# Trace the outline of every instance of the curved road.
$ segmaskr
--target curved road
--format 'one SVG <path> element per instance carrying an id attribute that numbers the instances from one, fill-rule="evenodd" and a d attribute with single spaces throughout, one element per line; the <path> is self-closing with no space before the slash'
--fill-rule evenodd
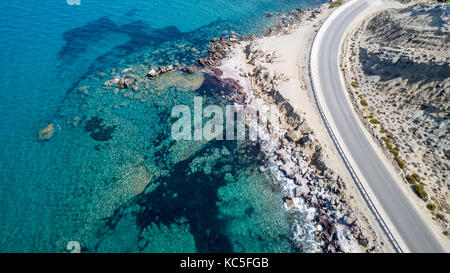
<path id="1" fill-rule="evenodd" d="M 312 54 L 311 69 L 315 90 L 321 93 L 322 103 L 327 109 L 326 119 L 335 126 L 334 134 L 338 135 L 346 148 L 346 153 L 350 154 L 357 166 L 351 166 L 358 170 L 376 198 L 395 229 L 400 235 L 410 252 L 445 252 L 437 238 L 426 224 L 386 167 L 361 128 L 356 117 L 353 112 L 351 106 L 345 96 L 345 90 L 341 83 L 339 71 L 338 59 L 339 45 L 347 29 L 351 24 L 363 11 L 369 7 L 366 0 L 355 0 L 345 8 L 344 7 L 339 15 L 327 19 L 333 21 L 322 32 L 321 40 L 316 39 L 313 46 L 319 51 L 317 55 Z"/>

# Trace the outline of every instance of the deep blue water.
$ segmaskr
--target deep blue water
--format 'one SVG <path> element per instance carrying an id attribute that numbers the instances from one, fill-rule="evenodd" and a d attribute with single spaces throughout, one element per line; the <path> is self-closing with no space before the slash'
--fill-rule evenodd
<path id="1" fill-rule="evenodd" d="M 271 173 L 257 171 L 265 159 L 255 147 L 245 142 L 226 142 L 174 141 L 170 138 L 171 108 L 178 103 L 191 104 L 194 96 L 202 95 L 206 102 L 226 104 L 219 95 L 221 87 L 200 73 L 190 76 L 178 72 L 154 82 L 140 84 L 138 90 L 106 88 L 102 84 L 126 68 L 135 67 L 135 74 L 144 77 L 150 67 L 175 63 L 192 64 L 207 54 L 208 42 L 211 38 L 228 34 L 231 29 L 242 35 L 257 33 L 273 21 L 263 13 L 313 7 L 324 1 L 192 0 L 117 1 L 81 0 L 81 6 L 68 6 L 64 0 L 35 1 L 0 1 L 0 102 L 0 220 L 0 252 L 64 252 L 68 241 L 79 241 L 84 251 L 165 252 L 194 251 L 278 252 L 301 251 L 309 246 L 294 246 L 291 239 L 293 219 L 282 210 L 282 196 Z M 37 132 L 51 122 L 55 125 L 55 134 L 49 142 L 37 142 Z"/>

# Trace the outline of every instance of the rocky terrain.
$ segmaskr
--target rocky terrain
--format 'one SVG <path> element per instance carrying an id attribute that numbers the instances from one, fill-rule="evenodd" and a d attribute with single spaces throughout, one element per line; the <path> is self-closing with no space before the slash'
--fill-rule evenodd
<path id="1" fill-rule="evenodd" d="M 388 242 L 378 231 L 364 202 L 358 199 L 352 182 L 349 177 L 342 178 L 342 169 L 335 171 L 328 154 L 330 147 L 322 144 L 317 138 L 321 130 L 316 123 L 313 128 L 308 124 L 306 116 L 311 117 L 318 113 L 306 112 L 310 109 L 299 109 L 293 98 L 300 99 L 314 109 L 312 96 L 305 100 L 310 88 L 308 65 L 308 49 L 319 26 L 332 11 L 326 4 L 317 9 L 297 11 L 279 16 L 280 24 L 276 27 L 269 29 L 266 37 L 240 37 L 234 34 L 229 38 L 219 38 L 211 41 L 210 57 L 198 61 L 221 82 L 234 86 L 235 93 L 228 95 L 240 104 L 251 105 L 261 110 L 271 105 L 276 105 L 276 114 L 280 124 L 267 124 L 266 128 L 262 128 L 269 136 L 270 141 L 260 141 L 259 145 L 274 165 L 273 173 L 279 177 L 285 194 L 284 198 L 287 211 L 294 214 L 302 203 L 316 210 L 316 241 L 320 243 L 322 250 L 328 252 L 390 251 Z M 294 232 L 295 236 L 301 237 L 305 235 L 299 224 Z M 295 57 L 285 60 L 285 54 Z M 273 48 L 272 42 L 281 46 Z"/>
<path id="2" fill-rule="evenodd" d="M 408 7 L 383 11 L 371 16 L 352 30 L 347 37 L 343 45 L 341 63 L 346 83 L 355 107 L 363 122 L 384 149 L 386 154 L 411 188 L 422 201 L 422 206 L 428 208 L 442 228 L 444 235 L 448 235 L 450 206 L 449 188 L 450 129 L 450 4 L 423 4 L 411 3 Z"/>

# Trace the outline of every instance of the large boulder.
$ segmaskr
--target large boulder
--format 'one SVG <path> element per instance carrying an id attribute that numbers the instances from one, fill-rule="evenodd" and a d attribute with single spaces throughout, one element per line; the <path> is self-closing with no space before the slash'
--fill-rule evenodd
<path id="1" fill-rule="evenodd" d="M 155 69 L 151 69 L 148 73 L 148 76 L 154 78 L 152 77 L 156 77 L 158 74 L 156 70 Z"/>
<path id="2" fill-rule="evenodd" d="M 38 141 L 43 142 L 43 141 L 47 141 L 51 139 L 54 133 L 54 128 L 53 123 L 50 123 L 44 128 L 39 131 L 38 136 Z"/>
<path id="3" fill-rule="evenodd" d="M 297 142 L 301 140 L 303 136 L 303 133 L 301 131 L 297 130 L 289 129 L 287 133 L 286 134 L 286 138 L 291 141 L 293 142 Z"/>

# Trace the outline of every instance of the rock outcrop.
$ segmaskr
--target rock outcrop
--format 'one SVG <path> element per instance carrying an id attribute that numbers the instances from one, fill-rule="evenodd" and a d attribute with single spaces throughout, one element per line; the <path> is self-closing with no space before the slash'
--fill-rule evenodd
<path id="1" fill-rule="evenodd" d="M 49 123 L 46 127 L 40 130 L 38 134 L 38 141 L 42 142 L 50 140 L 53 137 L 54 133 L 54 127 L 53 123 Z"/>

